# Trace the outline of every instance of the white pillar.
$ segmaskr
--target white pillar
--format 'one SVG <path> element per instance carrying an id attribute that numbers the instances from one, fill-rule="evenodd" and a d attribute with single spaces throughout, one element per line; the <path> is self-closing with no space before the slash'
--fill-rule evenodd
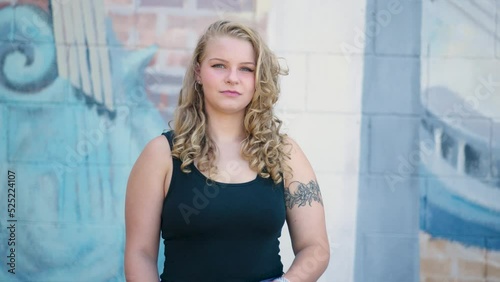
<path id="1" fill-rule="evenodd" d="M 457 169 L 458 173 L 462 175 L 465 174 L 465 148 L 466 142 L 462 140 L 459 140 L 458 144 L 457 161 Z"/>

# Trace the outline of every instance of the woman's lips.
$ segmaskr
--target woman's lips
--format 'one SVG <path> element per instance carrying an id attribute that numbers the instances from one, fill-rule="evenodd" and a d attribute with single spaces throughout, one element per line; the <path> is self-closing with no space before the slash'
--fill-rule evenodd
<path id="1" fill-rule="evenodd" d="M 237 96 L 242 95 L 239 92 L 231 90 L 224 90 L 226 91 L 222 91 L 220 92 L 228 96 Z"/>

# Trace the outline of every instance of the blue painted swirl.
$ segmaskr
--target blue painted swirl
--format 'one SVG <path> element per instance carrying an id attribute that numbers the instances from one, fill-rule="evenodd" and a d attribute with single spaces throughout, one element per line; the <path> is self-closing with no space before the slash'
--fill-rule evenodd
<path id="1" fill-rule="evenodd" d="M 52 83 L 57 77 L 56 53 L 50 17 L 45 11 L 33 5 L 21 5 L 17 6 L 8 6 L 0 11 L 0 31 L 5 31 L 9 36 L 3 40 L 9 40 L 9 43 L 0 45 L 0 83 L 8 89 L 26 94 L 38 92 Z"/>

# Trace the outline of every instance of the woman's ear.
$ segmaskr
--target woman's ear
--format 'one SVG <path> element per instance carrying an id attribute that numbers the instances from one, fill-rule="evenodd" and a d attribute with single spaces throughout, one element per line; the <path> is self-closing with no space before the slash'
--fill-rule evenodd
<path id="1" fill-rule="evenodd" d="M 194 69 L 195 73 L 195 80 L 199 82 L 201 82 L 200 69 L 201 68 L 200 63 L 197 62 Z"/>

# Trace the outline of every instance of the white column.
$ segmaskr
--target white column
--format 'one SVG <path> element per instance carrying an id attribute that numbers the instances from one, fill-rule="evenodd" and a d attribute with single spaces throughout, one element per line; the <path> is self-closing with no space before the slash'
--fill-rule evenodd
<path id="1" fill-rule="evenodd" d="M 435 151 L 435 157 L 437 158 L 441 158 L 442 156 L 442 149 L 441 151 L 442 145 L 442 136 L 443 130 L 440 128 L 436 128 L 434 131 L 434 136 L 435 148 L 434 153 Z"/>
<path id="2" fill-rule="evenodd" d="M 457 162 L 457 169 L 458 173 L 462 175 L 465 174 L 465 145 L 466 145 L 465 141 L 461 140 L 460 139 L 458 143 Z"/>

